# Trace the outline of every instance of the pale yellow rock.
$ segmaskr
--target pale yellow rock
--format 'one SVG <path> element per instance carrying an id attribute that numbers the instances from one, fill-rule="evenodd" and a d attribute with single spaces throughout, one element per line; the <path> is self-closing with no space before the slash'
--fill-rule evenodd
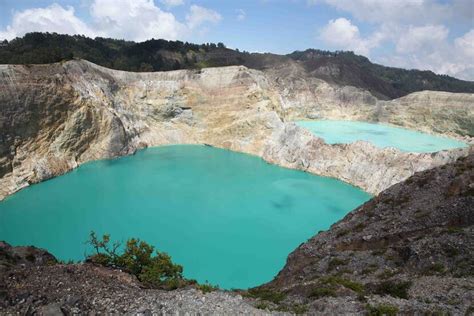
<path id="1" fill-rule="evenodd" d="M 318 174 L 338 178 L 362 188 L 371 193 L 377 193 L 419 171 L 445 163 L 467 154 L 468 149 L 430 154 L 403 153 L 393 149 L 379 149 L 367 143 L 361 142 L 349 145 L 330 145 L 289 121 L 308 117 L 373 120 L 406 126 L 430 132 L 454 135 L 473 135 L 473 95 L 432 92 L 421 92 L 391 101 L 379 101 L 368 92 L 352 87 L 337 87 L 318 79 L 298 78 L 298 68 L 286 77 L 274 70 L 263 72 L 240 66 L 148 73 L 135 73 L 112 70 L 84 61 L 71 61 L 60 64 L 28 66 L 0 66 L 0 126 L 2 141 L 0 145 L 0 199 L 26 186 L 63 173 L 87 161 L 130 154 L 143 147 L 171 144 L 205 144 L 260 156 L 269 162 Z"/>

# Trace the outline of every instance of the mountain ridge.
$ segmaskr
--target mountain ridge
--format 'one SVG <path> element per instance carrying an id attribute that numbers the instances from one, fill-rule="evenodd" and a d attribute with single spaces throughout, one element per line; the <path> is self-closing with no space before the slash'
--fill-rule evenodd
<path id="1" fill-rule="evenodd" d="M 54 33 L 28 33 L 23 37 L 9 41 L 4 41 L 0 47 L 0 64 L 39 64 L 57 62 L 76 58 L 85 59 L 102 66 L 114 69 L 140 72 L 185 69 L 195 69 L 235 65 L 242 65 L 258 70 L 273 69 L 290 64 L 299 68 L 309 76 L 343 86 L 348 85 L 367 90 L 380 99 L 393 99 L 418 91 L 425 90 L 474 93 L 474 82 L 465 81 L 444 75 L 437 75 L 430 71 L 408 70 L 374 64 L 368 58 L 345 51 L 334 52 L 312 49 L 281 55 L 269 53 L 252 53 L 226 48 L 224 44 L 193 44 L 185 42 L 154 39 L 139 43 L 98 37 L 93 39 L 78 35 L 62 35 Z"/>

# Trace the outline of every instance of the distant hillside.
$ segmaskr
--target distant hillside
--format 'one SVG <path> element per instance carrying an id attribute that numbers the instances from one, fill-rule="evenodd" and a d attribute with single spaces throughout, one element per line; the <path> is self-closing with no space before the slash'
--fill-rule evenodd
<path id="1" fill-rule="evenodd" d="M 103 38 L 93 39 L 77 35 L 73 36 L 47 33 L 30 33 L 21 38 L 17 38 L 9 42 L 0 43 L 0 64 L 33 64 L 50 63 L 77 58 L 85 59 L 100 65 L 115 69 L 131 71 L 161 71 L 235 65 L 244 65 L 248 67 L 262 70 L 292 63 L 302 66 L 309 75 L 335 84 L 356 86 L 370 91 L 376 96 L 383 99 L 397 98 L 416 91 L 427 90 L 474 93 L 474 82 L 465 81 L 444 75 L 437 75 L 430 71 L 407 70 L 382 66 L 372 63 L 366 58 L 350 52 L 331 52 L 312 49 L 285 55 L 249 53 L 226 48 L 223 43 L 198 45 L 180 41 L 152 40 L 139 43 L 128 41 Z"/>

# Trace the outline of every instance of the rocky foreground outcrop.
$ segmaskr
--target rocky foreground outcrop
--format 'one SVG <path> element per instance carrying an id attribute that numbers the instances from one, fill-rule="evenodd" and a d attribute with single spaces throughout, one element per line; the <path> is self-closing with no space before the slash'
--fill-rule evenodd
<path id="1" fill-rule="evenodd" d="M 249 301 L 244 300 L 240 294 L 217 291 L 205 294 L 198 289 L 192 288 L 170 291 L 145 289 L 135 277 L 122 271 L 86 264 L 59 264 L 52 255 L 43 250 L 32 247 L 12 247 L 0 241 L 0 314 L 45 315 L 97 314 L 104 313 L 139 315 L 190 313 L 195 314 L 199 313 L 230 314 L 268 314 L 263 311 L 255 308 Z"/>
<path id="2" fill-rule="evenodd" d="M 347 145 L 330 145 L 288 121 L 297 118 L 312 117 L 375 120 L 408 126 L 427 131 L 466 137 L 467 142 L 473 135 L 474 95 L 424 92 L 387 102 L 377 100 L 369 92 L 352 87 L 342 87 L 302 75 L 303 70 L 293 64 L 263 71 L 252 70 L 242 66 L 148 73 L 135 73 L 112 70 L 81 60 L 47 65 L 0 65 L 0 199 L 26 186 L 64 173 L 87 161 L 131 154 L 143 147 L 169 144 L 200 143 L 259 156 L 272 163 L 341 179 L 375 194 L 419 171 L 453 161 L 457 158 L 468 154 L 469 148 L 429 154 L 404 153 L 393 149 L 379 149 L 367 143 L 358 143 Z"/>
<path id="3" fill-rule="evenodd" d="M 61 264 L 45 251 L 29 247 L 12 247 L 0 242 L 0 313 L 45 314 L 56 315 L 76 313 L 110 313 L 147 315 L 159 313 L 181 313 L 248 314 L 307 313 L 317 315 L 363 315 L 424 315 L 429 314 L 471 315 L 474 311 L 474 192 L 474 153 L 453 163 L 415 174 L 404 182 L 394 185 L 352 212 L 325 232 L 321 232 L 297 248 L 289 257 L 285 266 L 272 282 L 248 291 L 229 292 L 217 291 L 205 294 L 193 287 L 166 292 L 161 290 L 146 289 L 132 276 L 123 272 L 89 264 Z"/>

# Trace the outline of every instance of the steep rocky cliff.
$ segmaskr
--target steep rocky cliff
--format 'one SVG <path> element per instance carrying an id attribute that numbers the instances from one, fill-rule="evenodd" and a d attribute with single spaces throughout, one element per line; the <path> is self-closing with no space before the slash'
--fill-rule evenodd
<path id="1" fill-rule="evenodd" d="M 393 149 L 380 149 L 363 142 L 347 145 L 329 145 L 290 122 L 294 118 L 316 113 L 319 117 L 332 118 L 378 119 L 435 133 L 439 132 L 472 137 L 474 94 L 443 94 L 426 92 L 384 103 L 371 96 L 369 92 L 355 88 L 332 85 L 318 79 L 297 79 L 302 70 L 297 67 L 258 71 L 239 66 L 147 73 L 135 73 L 112 70 L 98 66 L 86 61 L 72 61 L 63 63 L 29 66 L 0 65 L 0 199 L 23 187 L 63 173 L 86 161 L 130 154 L 140 148 L 165 144 L 190 143 L 202 143 L 260 156 L 272 163 L 345 180 L 372 193 L 377 193 L 419 171 L 449 162 L 470 152 L 468 148 L 430 154 L 403 153 Z"/>
<path id="2" fill-rule="evenodd" d="M 404 182 L 394 185 L 352 212 L 325 232 L 321 232 L 300 246 L 288 257 L 286 265 L 273 281 L 262 288 L 284 294 L 286 302 L 306 304 L 310 311 L 323 314 L 361 314 L 368 309 L 389 309 L 392 305 L 402 314 L 436 314 L 469 315 L 473 312 L 474 290 L 474 154 L 461 158 L 456 162 L 415 174 Z"/>
<path id="3" fill-rule="evenodd" d="M 289 255 L 286 265 L 272 282 L 248 291 L 217 291 L 206 294 L 192 287 L 167 292 L 162 290 L 147 289 L 128 273 L 86 263 L 76 264 L 60 264 L 47 252 L 30 247 L 12 247 L 0 241 L 0 313 L 42 314 L 111 313 L 148 315 L 156 313 L 275 314 L 286 312 L 308 313 L 314 315 L 363 315 L 432 315 L 436 314 L 471 315 L 474 309 L 474 183 L 474 153 L 453 163 L 418 173 L 404 182 L 394 185 L 352 212 L 325 232 L 320 232 Z"/>

